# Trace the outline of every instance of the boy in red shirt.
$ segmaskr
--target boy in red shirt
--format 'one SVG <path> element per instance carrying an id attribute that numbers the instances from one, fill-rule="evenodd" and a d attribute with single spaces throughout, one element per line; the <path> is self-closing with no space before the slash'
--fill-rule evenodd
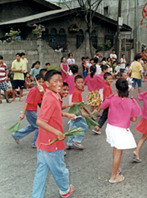
<path id="1" fill-rule="evenodd" d="M 32 88 L 31 89 L 28 94 L 26 99 L 22 114 L 20 116 L 20 120 L 23 120 L 26 114 L 26 117 L 30 125 L 23 128 L 14 133 L 12 133 L 12 136 L 15 140 L 18 145 L 20 143 L 19 140 L 20 139 L 29 134 L 35 130 L 34 139 L 32 143 L 32 148 L 36 148 L 35 144 L 38 134 L 38 126 L 36 125 L 37 115 L 37 106 L 40 102 L 41 103 L 42 94 L 39 90 L 40 87 L 38 86 L 42 86 L 43 88 L 44 83 L 44 79 L 39 75 L 36 76 L 37 82 L 38 82 L 36 86 Z"/>
<path id="2" fill-rule="evenodd" d="M 64 162 L 64 151 L 65 147 L 64 140 L 65 136 L 63 133 L 63 126 L 62 117 L 60 96 L 59 94 L 62 88 L 63 83 L 62 81 L 61 72 L 56 70 L 52 70 L 47 72 L 45 78 L 46 84 L 48 88 L 45 93 L 43 99 L 39 115 L 36 123 L 39 127 L 39 132 L 38 137 L 36 142 L 36 146 L 38 150 L 37 155 L 37 167 L 35 176 L 34 181 L 32 196 L 32 198 L 43 198 L 44 196 L 46 179 L 49 171 L 51 171 L 56 183 L 60 190 L 60 197 L 67 197 L 74 192 L 74 187 L 71 185 L 69 185 L 69 172 Z M 52 144 L 49 143 L 58 137 L 58 140 Z"/>
<path id="3" fill-rule="evenodd" d="M 113 94 L 112 90 L 111 85 L 113 81 L 113 78 L 111 73 L 107 72 L 104 74 L 104 80 L 105 82 L 103 90 L 103 98 L 104 100 L 108 97 Z M 101 134 L 100 130 L 99 132 L 100 127 L 101 129 L 107 119 L 108 115 L 108 112 L 109 108 L 106 108 L 103 112 L 103 113 L 98 122 L 99 126 L 96 126 L 94 130 L 92 131 L 95 132 L 97 134 Z"/>
<path id="4" fill-rule="evenodd" d="M 83 80 L 82 76 L 78 75 L 75 78 L 75 85 L 76 89 L 74 91 L 72 98 L 72 102 L 83 102 L 82 95 L 83 90 L 84 92 L 84 78 Z M 85 133 L 83 134 L 85 134 L 88 129 L 88 127 L 87 123 L 85 119 L 86 115 L 81 108 L 81 112 L 76 120 L 72 120 L 70 123 L 69 128 L 70 129 L 73 127 L 81 127 L 83 132 Z M 81 143 L 85 135 L 75 135 L 76 136 L 69 137 L 68 140 L 67 145 L 67 149 L 70 149 L 74 147 L 82 150 L 83 149 L 84 149 L 83 145 Z M 91 113 L 86 109 L 84 110 L 86 110 L 89 115 Z"/>

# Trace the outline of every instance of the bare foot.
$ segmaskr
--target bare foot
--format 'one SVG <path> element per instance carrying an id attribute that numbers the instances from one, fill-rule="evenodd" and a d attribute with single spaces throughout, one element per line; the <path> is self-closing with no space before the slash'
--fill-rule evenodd
<path id="1" fill-rule="evenodd" d="M 23 102 L 22 98 L 20 98 L 19 101 L 22 102 Z"/>
<path id="2" fill-rule="evenodd" d="M 122 175 L 116 175 L 115 178 L 110 178 L 109 183 L 114 184 L 115 183 L 119 183 L 123 181 L 124 181 L 125 177 Z"/>
<path id="3" fill-rule="evenodd" d="M 118 168 L 117 175 L 121 174 L 122 171 L 121 168 Z"/>
<path id="4" fill-rule="evenodd" d="M 139 154 L 136 153 L 136 151 L 133 152 L 134 158 L 133 156 L 133 161 L 137 162 L 141 162 L 143 161 L 139 158 Z"/>

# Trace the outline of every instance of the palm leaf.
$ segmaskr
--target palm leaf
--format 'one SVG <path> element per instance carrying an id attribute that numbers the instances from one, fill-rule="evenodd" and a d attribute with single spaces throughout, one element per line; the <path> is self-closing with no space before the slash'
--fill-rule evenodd
<path id="1" fill-rule="evenodd" d="M 86 119 L 87 124 L 89 128 L 95 128 L 93 127 L 98 126 L 98 123 L 92 119 L 87 115 L 85 119 Z"/>
<path id="2" fill-rule="evenodd" d="M 13 131 L 11 132 L 15 132 L 19 130 L 21 122 L 21 120 L 19 121 L 15 124 L 11 126 L 8 130 Z"/>

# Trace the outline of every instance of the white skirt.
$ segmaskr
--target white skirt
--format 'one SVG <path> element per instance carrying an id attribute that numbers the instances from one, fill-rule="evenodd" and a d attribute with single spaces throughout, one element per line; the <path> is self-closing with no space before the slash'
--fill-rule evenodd
<path id="1" fill-rule="evenodd" d="M 107 124 L 106 131 L 106 141 L 112 146 L 110 147 L 115 147 L 115 148 L 123 150 L 124 149 L 129 149 L 136 148 L 136 146 L 137 146 L 133 135 L 129 128 L 127 129 L 114 126 L 113 126 L 109 124 Z"/>

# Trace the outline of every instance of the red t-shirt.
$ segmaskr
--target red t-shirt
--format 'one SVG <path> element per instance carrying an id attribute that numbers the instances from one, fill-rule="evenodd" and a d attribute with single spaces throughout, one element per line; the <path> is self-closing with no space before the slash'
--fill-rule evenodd
<path id="1" fill-rule="evenodd" d="M 28 94 L 25 102 L 28 103 L 27 110 L 32 111 L 37 111 L 37 107 L 40 102 L 41 104 L 41 98 L 42 98 L 41 94 L 36 87 L 36 86 L 32 88 L 31 88 Z"/>
<path id="2" fill-rule="evenodd" d="M 103 90 L 103 98 L 104 100 L 109 96 L 113 94 L 112 89 L 110 85 L 105 83 Z"/>
<path id="3" fill-rule="evenodd" d="M 82 91 L 81 91 L 77 89 L 75 89 L 72 96 L 72 102 L 83 102 L 82 97 Z"/>
<path id="4" fill-rule="evenodd" d="M 63 133 L 63 125 L 61 107 L 60 96 L 57 94 L 47 89 L 45 94 L 44 95 L 41 107 L 40 112 L 38 116 L 38 119 L 43 121 L 45 122 L 49 125 Z M 41 150 L 49 152 L 54 152 L 57 150 L 61 150 L 65 149 L 65 147 L 64 140 L 54 142 L 53 144 L 49 145 L 49 141 L 50 142 L 58 137 L 54 134 L 50 132 L 43 129 L 44 128 L 39 127 L 39 131 L 37 140 L 36 141 L 36 147 Z"/>

